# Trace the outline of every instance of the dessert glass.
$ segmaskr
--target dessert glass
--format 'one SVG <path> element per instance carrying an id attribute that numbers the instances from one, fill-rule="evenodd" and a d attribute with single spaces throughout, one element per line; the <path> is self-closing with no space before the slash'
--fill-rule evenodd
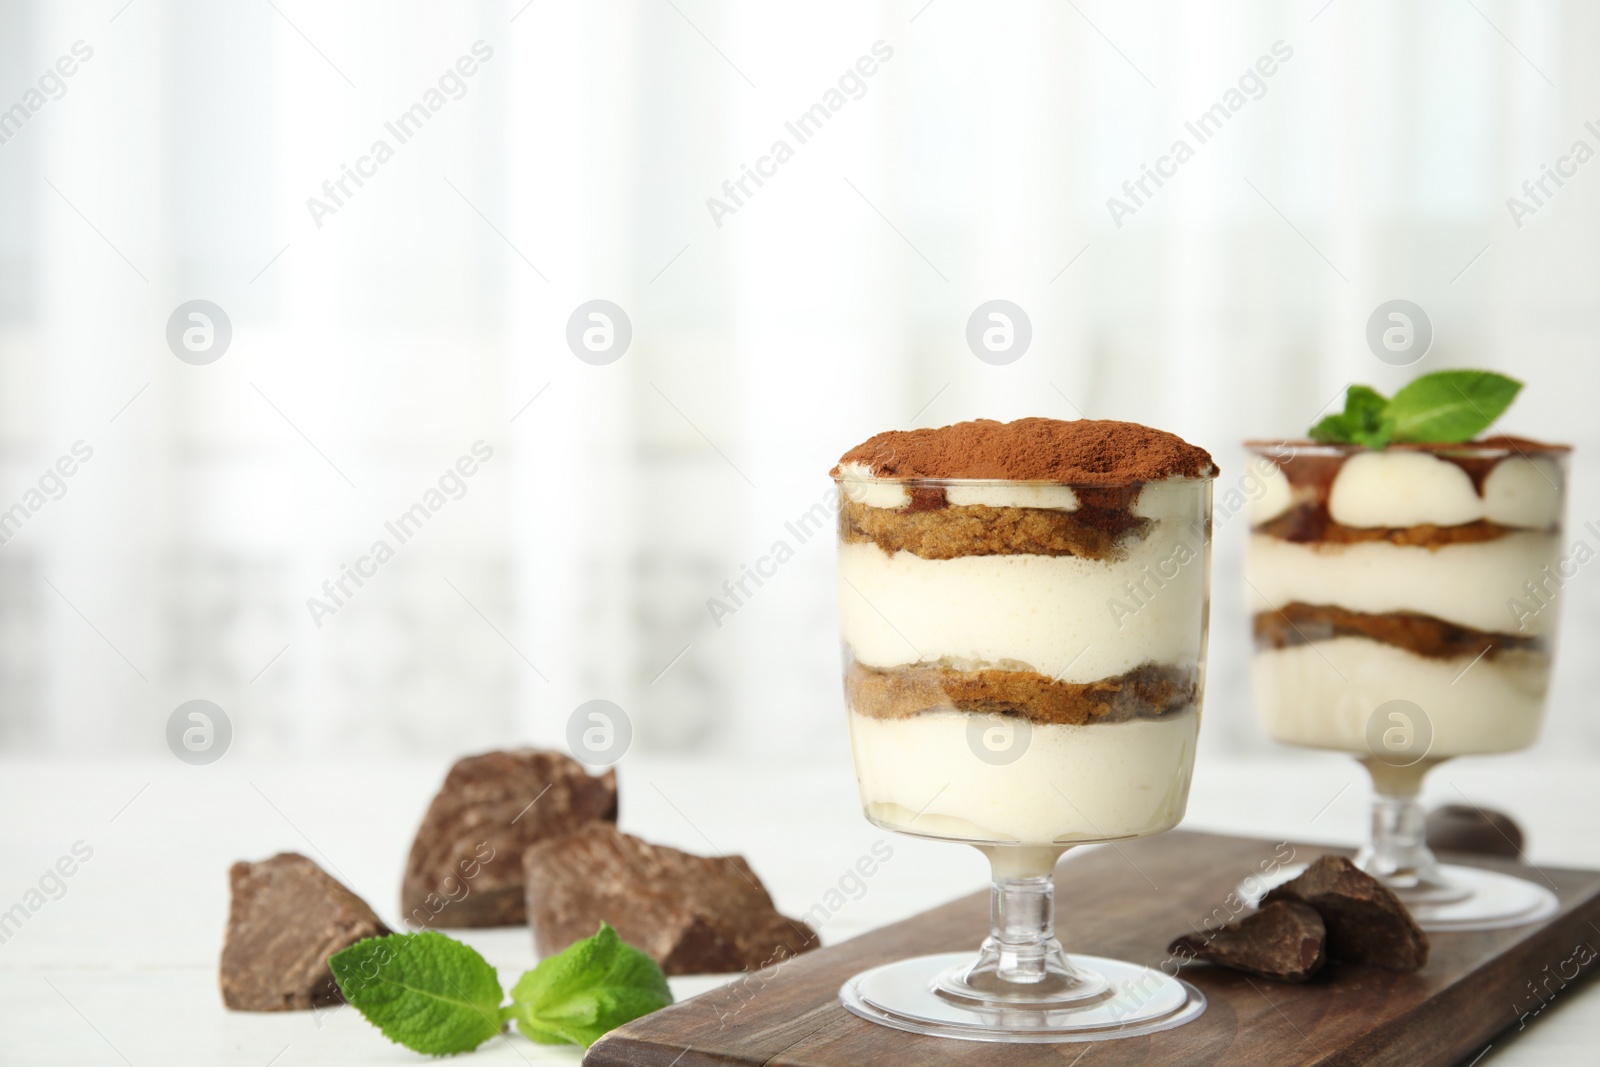
<path id="1" fill-rule="evenodd" d="M 1369 771 L 1375 788 L 1370 839 L 1354 862 L 1395 890 L 1425 930 L 1459 930 L 1521 925 L 1553 914 L 1558 901 L 1543 885 L 1477 868 L 1440 864 L 1426 844 L 1420 789 L 1428 770 L 1451 757 L 1516 751 L 1535 741 L 1543 715 L 1558 620 L 1556 594 L 1563 581 L 1561 553 L 1568 448 L 1505 439 L 1476 444 L 1397 446 L 1375 452 L 1352 446 L 1249 442 L 1261 492 L 1252 504 L 1245 574 L 1255 609 L 1252 669 L 1260 718 L 1270 736 L 1287 744 L 1353 753 Z M 1303 868 L 1279 872 L 1284 881 Z"/>
<path id="2" fill-rule="evenodd" d="M 1010 1042 L 1088 1041 L 1150 1033 L 1187 1023 L 1205 1011 L 1205 997 L 1186 982 L 1141 964 L 1065 953 L 1054 931 L 1054 867 L 1071 846 L 1156 835 L 1182 820 L 1191 779 L 1203 688 L 1209 591 L 1211 483 L 1208 478 L 1090 487 L 1015 481 L 854 478 L 840 475 L 839 570 L 846 699 L 857 778 L 867 819 L 894 832 L 973 845 L 988 857 L 992 870 L 991 931 L 978 952 L 919 956 L 858 973 L 840 991 L 845 1008 L 879 1024 L 928 1035 Z"/>

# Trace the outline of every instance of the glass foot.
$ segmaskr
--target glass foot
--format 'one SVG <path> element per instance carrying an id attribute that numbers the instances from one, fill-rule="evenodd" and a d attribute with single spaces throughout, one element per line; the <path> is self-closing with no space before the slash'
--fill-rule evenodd
<path id="1" fill-rule="evenodd" d="M 880 966 L 852 977 L 839 991 L 844 1008 L 869 1021 L 918 1034 L 978 1041 L 1038 1043 L 1096 1041 L 1144 1035 L 1176 1027 L 1198 1018 L 1206 1008 L 1205 996 L 1188 983 L 1142 965 L 1074 953 L 1066 958 L 1082 982 L 1070 990 L 991 989 L 988 982 L 967 983 L 975 958 L 968 952 L 912 958 Z"/>
<path id="2" fill-rule="evenodd" d="M 1446 864 L 1437 867 L 1446 889 L 1435 887 L 1419 890 L 1408 887 L 1392 887 L 1424 931 L 1433 932 L 1488 930 L 1519 926 L 1545 920 L 1559 911 L 1559 901 L 1549 889 L 1527 879 L 1473 867 Z M 1298 876 L 1307 868 L 1303 863 L 1278 869 L 1269 875 L 1247 877 L 1237 888 L 1238 897 L 1255 907 L 1269 890 Z"/>

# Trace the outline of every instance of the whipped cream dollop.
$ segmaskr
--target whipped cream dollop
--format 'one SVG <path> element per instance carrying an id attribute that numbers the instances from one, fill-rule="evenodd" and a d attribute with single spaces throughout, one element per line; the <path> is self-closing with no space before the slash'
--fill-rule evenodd
<path id="1" fill-rule="evenodd" d="M 1508 457 L 1497 462 L 1484 479 L 1481 496 L 1465 469 L 1452 462 L 1420 451 L 1392 450 L 1352 454 L 1342 465 L 1331 486 L 1328 511 L 1334 521 L 1347 526 L 1364 528 L 1459 525 L 1486 519 L 1506 526 L 1541 529 L 1554 525 L 1560 517 L 1560 467 L 1549 458 Z"/>

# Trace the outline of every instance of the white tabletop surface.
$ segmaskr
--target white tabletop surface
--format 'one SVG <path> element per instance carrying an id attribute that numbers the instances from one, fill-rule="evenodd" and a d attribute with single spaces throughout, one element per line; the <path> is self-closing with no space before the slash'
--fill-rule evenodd
<path id="1" fill-rule="evenodd" d="M 206 768 L 161 761 L 56 762 L 12 757 L 0 760 L 0 911 L 21 900 L 51 865 L 81 840 L 93 856 L 0 947 L 0 1064 L 159 1067 L 419 1064 L 425 1060 L 386 1041 L 351 1009 L 271 1014 L 224 1011 L 217 990 L 216 967 L 228 904 L 226 870 L 232 861 L 296 849 L 316 859 L 394 921 L 400 873 L 410 837 L 448 762 L 258 765 L 227 759 Z M 758 766 L 709 758 L 676 761 L 629 755 L 620 767 L 623 828 L 648 838 L 699 852 L 736 851 L 746 855 L 786 913 L 805 913 L 884 834 L 861 820 L 849 767 L 842 762 Z M 1201 760 L 1185 827 L 1351 845 L 1364 833 L 1367 783 L 1355 762 L 1311 753 L 1255 763 Z M 1531 862 L 1600 868 L 1600 836 L 1593 831 L 1599 784 L 1591 766 L 1505 757 L 1447 763 L 1429 779 L 1430 803 L 1470 799 L 1511 812 L 1527 830 Z M 986 866 L 973 850 L 890 836 L 893 856 L 821 931 L 832 944 L 984 886 Z M 1498 1036 L 1479 1065 L 1594 1064 L 1600 1027 L 1600 987 L 1591 982 L 1561 992 L 1525 1031 Z M 452 931 L 484 952 L 508 984 L 536 961 L 527 931 Z M 486 1044 L 468 1063 L 577 1063 L 579 1051 L 537 1046 L 515 1035 Z M 675 979 L 680 998 L 708 988 L 707 979 Z"/>

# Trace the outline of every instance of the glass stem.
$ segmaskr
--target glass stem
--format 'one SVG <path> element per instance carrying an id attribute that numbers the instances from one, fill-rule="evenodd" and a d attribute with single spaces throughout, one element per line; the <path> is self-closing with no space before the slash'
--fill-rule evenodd
<path id="1" fill-rule="evenodd" d="M 1377 793 L 1374 797 L 1371 819 L 1371 838 L 1355 860 L 1360 868 L 1396 888 L 1408 888 L 1440 883 L 1437 861 L 1425 842 L 1425 811 L 1416 796 L 1400 796 Z"/>
<path id="2" fill-rule="evenodd" d="M 1419 798 L 1424 777 L 1440 760 L 1426 759 L 1399 767 L 1377 758 L 1362 759 L 1372 778 L 1375 790 L 1369 842 L 1358 852 L 1354 862 L 1359 868 L 1384 882 L 1412 908 L 1428 905 L 1443 905 L 1464 899 L 1470 891 L 1450 883 L 1426 842 L 1425 812 Z"/>
<path id="3" fill-rule="evenodd" d="M 1044 980 L 1047 973 L 1046 961 L 1052 950 L 1060 952 L 1054 933 L 1054 877 L 997 877 L 993 882 L 991 902 L 991 931 L 989 939 L 998 956 L 996 974 L 1002 981 L 1023 985 L 1035 984 Z"/>
<path id="4" fill-rule="evenodd" d="M 1054 866 L 1066 847 L 1052 846 L 980 846 L 992 864 L 991 929 L 974 961 L 943 975 L 936 984 L 936 992 L 963 1002 L 1000 1003 L 1038 1008 L 1069 1008 L 1104 995 L 1108 982 L 1098 976 L 1077 971 L 1068 959 L 1054 932 Z"/>

